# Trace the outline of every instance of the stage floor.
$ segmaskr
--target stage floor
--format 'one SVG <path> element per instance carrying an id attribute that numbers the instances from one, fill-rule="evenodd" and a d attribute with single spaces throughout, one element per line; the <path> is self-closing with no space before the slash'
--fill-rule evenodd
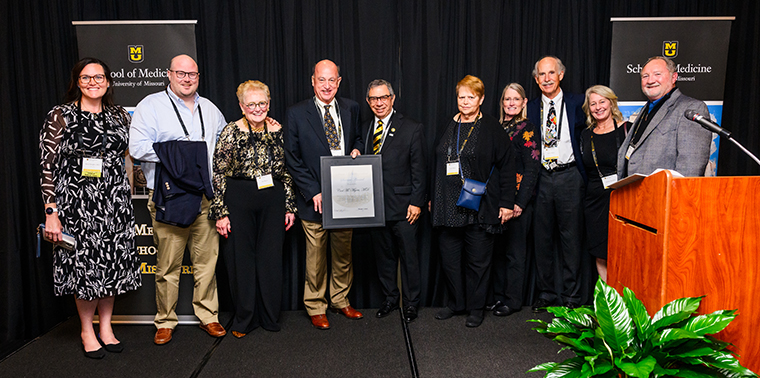
<path id="1" fill-rule="evenodd" d="M 10 377 L 236 377 L 321 377 L 338 376 L 361 377 L 413 377 L 416 370 L 419 377 L 480 377 L 489 376 L 512 377 L 517 376 L 542 377 L 540 373 L 524 373 L 531 367 L 547 361 L 559 361 L 572 356 L 568 351 L 557 354 L 560 347 L 531 329 L 534 325 L 525 320 L 536 317 L 549 321 L 550 314 L 533 315 L 528 306 L 522 311 L 503 318 L 488 315 L 481 326 L 473 329 L 465 327 L 465 315 L 442 321 L 436 320 L 433 316 L 438 309 L 422 307 L 419 318 L 405 328 L 398 312 L 382 319 L 375 318 L 376 309 L 362 310 L 366 318 L 359 320 L 350 320 L 340 315 L 328 313 L 331 330 L 317 330 L 312 327 L 304 311 L 282 312 L 280 322 L 281 332 L 268 332 L 260 328 L 240 340 L 228 335 L 220 339 L 211 338 L 197 326 L 178 326 L 171 342 L 160 347 L 152 343 L 155 327 L 142 325 L 114 325 L 115 332 L 126 348 L 122 354 L 107 354 L 103 360 L 89 360 L 82 355 L 78 319 L 73 317 L 16 351 L 0 363 L 0 375 Z M 220 321 L 225 325 L 229 320 L 229 314 L 222 314 Z"/>

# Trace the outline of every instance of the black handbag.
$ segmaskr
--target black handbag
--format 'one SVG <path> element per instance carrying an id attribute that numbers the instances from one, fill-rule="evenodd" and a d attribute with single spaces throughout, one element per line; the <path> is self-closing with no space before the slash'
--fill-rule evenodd
<path id="1" fill-rule="evenodd" d="M 456 205 L 465 208 L 478 211 L 482 197 L 486 193 L 486 188 L 494 167 L 492 167 L 489 177 L 485 183 L 473 179 L 463 178 L 463 185 L 458 199 Z"/>

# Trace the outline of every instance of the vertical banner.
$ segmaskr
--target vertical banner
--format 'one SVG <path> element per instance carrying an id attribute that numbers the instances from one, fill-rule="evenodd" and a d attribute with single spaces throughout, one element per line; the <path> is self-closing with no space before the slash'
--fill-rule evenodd
<path id="1" fill-rule="evenodd" d="M 79 57 L 94 57 L 104 61 L 110 67 L 114 90 L 114 101 L 132 113 L 135 107 L 145 96 L 165 89 L 169 83 L 167 72 L 171 59 L 178 54 L 186 54 L 196 59 L 195 19 L 175 21 L 74 21 L 78 43 Z M 152 324 L 156 312 L 155 297 L 155 279 L 156 249 L 154 245 L 151 217 L 147 209 L 148 198 L 145 177 L 142 173 L 139 160 L 134 162 L 128 154 L 125 159 L 132 192 L 132 200 L 135 212 L 136 236 L 137 251 L 141 258 L 142 288 L 119 296 L 115 304 L 114 323 L 143 323 Z M 192 309 L 193 277 L 189 258 L 186 252 L 182 264 L 179 299 L 176 310 L 181 324 L 196 322 Z"/>
<path id="2" fill-rule="evenodd" d="M 712 120 L 721 125 L 722 117 L 723 99 L 731 23 L 734 17 L 659 17 L 655 18 L 612 18 L 613 25 L 610 85 L 619 98 L 619 107 L 625 119 L 637 114 L 639 110 L 647 101 L 641 90 L 640 72 L 648 58 L 654 56 L 664 56 L 673 60 L 677 65 L 678 79 L 676 85 L 684 94 L 703 101 L 707 104 Z M 715 176 L 717 172 L 719 137 L 714 135 L 710 153 L 710 159 L 706 171 L 706 176 Z"/>

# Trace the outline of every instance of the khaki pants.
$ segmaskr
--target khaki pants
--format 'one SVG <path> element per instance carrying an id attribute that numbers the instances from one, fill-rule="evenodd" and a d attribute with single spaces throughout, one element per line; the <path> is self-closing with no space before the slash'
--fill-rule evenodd
<path id="1" fill-rule="evenodd" d="M 327 238 L 330 237 L 332 268 L 330 280 L 330 303 L 333 308 L 344 308 L 350 304 L 347 298 L 353 279 L 351 242 L 352 238 L 352 229 L 324 230 L 321 223 L 302 220 L 302 223 L 306 238 L 306 276 L 304 294 L 304 304 L 309 316 L 325 314 L 328 304 L 325 297 L 327 286 Z"/>
<path id="2" fill-rule="evenodd" d="M 208 219 L 209 202 L 205 195 L 202 201 L 201 212 L 191 226 L 182 228 L 155 221 L 156 212 L 152 189 L 149 194 L 148 208 L 153 222 L 153 231 L 154 243 L 157 247 L 155 280 L 157 313 L 154 320 L 156 328 L 175 328 L 178 323 L 176 309 L 182 261 L 186 245 L 190 253 L 190 257 L 193 267 L 194 288 L 193 299 L 193 306 L 195 314 L 203 324 L 218 322 L 218 309 L 217 286 L 215 272 L 219 248 L 219 241 L 215 226 L 215 221 Z"/>

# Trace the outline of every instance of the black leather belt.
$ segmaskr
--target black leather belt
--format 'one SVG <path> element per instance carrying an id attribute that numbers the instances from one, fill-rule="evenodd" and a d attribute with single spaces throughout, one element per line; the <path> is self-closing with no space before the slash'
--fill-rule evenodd
<path id="1" fill-rule="evenodd" d="M 576 166 L 576 162 L 570 162 L 572 163 L 562 164 L 555 164 L 552 169 L 548 169 L 546 170 L 550 173 L 554 173 L 563 171 Z"/>

